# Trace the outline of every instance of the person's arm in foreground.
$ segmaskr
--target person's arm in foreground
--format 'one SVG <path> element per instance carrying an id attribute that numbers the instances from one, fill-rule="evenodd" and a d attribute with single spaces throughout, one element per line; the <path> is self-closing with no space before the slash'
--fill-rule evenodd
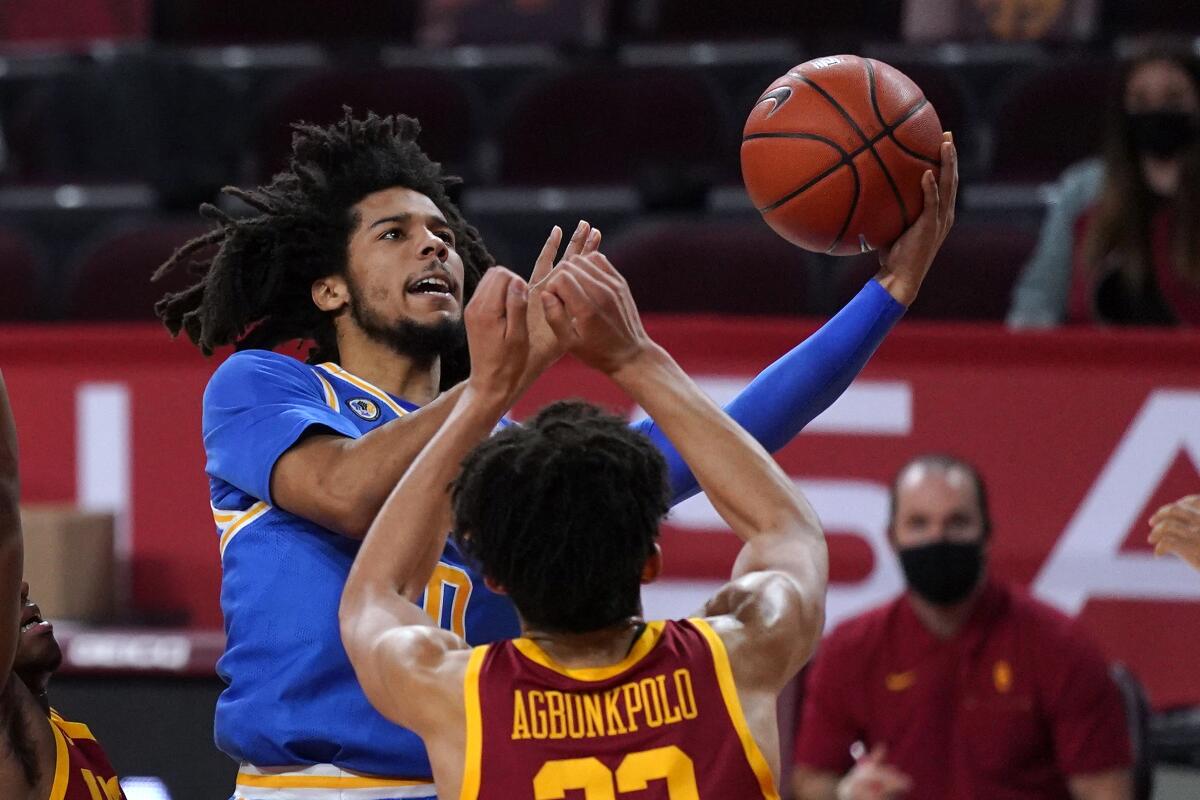
<path id="1" fill-rule="evenodd" d="M 953 222 L 958 182 L 956 151 L 948 133 L 941 150 L 940 184 L 931 177 L 923 178 L 925 205 L 921 215 L 890 249 L 880 252 L 881 270 L 850 303 L 813 335 L 762 371 L 724 410 L 771 453 L 782 448 L 844 392 L 916 296 L 920 287 Z M 636 426 L 651 437 L 667 459 L 673 499 L 676 503 L 696 493 L 698 486 L 687 464 L 651 416 Z"/>
<path id="2" fill-rule="evenodd" d="M 520 392 L 529 349 L 526 325 L 527 286 L 523 280 L 503 268 L 494 268 L 485 275 L 465 313 L 473 369 L 452 412 L 392 491 L 369 530 L 352 567 L 338 611 L 342 640 L 366 696 L 381 714 L 420 733 L 445 722 L 445 707 L 431 701 L 429 692 L 446 683 L 441 670 L 449 653 L 468 649 L 464 639 L 439 627 L 416 603 L 433 572 L 451 525 L 449 488 L 466 454 L 490 433 Z"/>
<path id="3" fill-rule="evenodd" d="M 1133 796 L 1132 776 L 1128 769 L 1093 774 L 1068 776 L 1068 787 L 1073 800 L 1132 800 Z"/>
<path id="4" fill-rule="evenodd" d="M 716 597 L 707 610 L 711 616 L 727 616 L 754 637 L 755 657 L 740 665 L 740 675 L 751 687 L 778 691 L 806 660 L 823 624 L 827 566 L 825 539 L 814 512 L 786 475 L 761 446 L 697 387 L 672 358 L 646 335 L 624 280 L 601 253 L 569 259 L 549 278 L 546 301 L 548 321 L 571 352 L 588 365 L 603 372 L 652 415 L 692 469 L 720 516 L 746 543 L 735 564 L 732 583 Z"/>
<path id="5" fill-rule="evenodd" d="M 358 439 L 321 432 L 304 437 L 278 458 L 270 477 L 270 495 L 276 504 L 291 513 L 352 538 L 361 539 L 400 477 L 446 420 L 465 389 L 465 383 L 457 385 L 418 410 L 390 422 Z M 523 379 L 527 385 L 562 352 L 545 337 L 533 341 L 533 354 Z M 567 247 L 565 257 L 593 251 L 599 246 L 600 234 L 582 221 Z M 561 230 L 555 226 L 534 266 L 532 280 L 538 280 L 550 273 L 561 238 Z"/>
<path id="6" fill-rule="evenodd" d="M 12 669 L 19 638 L 20 601 L 23 561 L 23 544 L 19 508 L 19 480 L 18 447 L 15 425 L 3 376 L 0 374 L 0 674 L 7 676 Z"/>

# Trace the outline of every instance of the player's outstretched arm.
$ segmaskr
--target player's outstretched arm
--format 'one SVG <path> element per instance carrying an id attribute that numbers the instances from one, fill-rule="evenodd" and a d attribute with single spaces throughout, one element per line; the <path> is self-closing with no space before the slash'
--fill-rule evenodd
<path id="1" fill-rule="evenodd" d="M 881 259 L 887 265 L 858 295 L 818 331 L 764 370 L 724 410 L 770 452 L 776 452 L 793 439 L 812 420 L 830 406 L 851 384 L 915 296 L 953 222 L 958 182 L 956 153 L 949 139 L 943 144 L 940 182 L 932 180 L 932 172 L 924 177 L 925 211 Z M 667 458 L 673 502 L 679 502 L 699 491 L 694 475 L 652 417 L 636 425 L 651 438 Z"/>
<path id="2" fill-rule="evenodd" d="M 23 544 L 19 510 L 19 481 L 18 446 L 15 425 L 3 377 L 0 373 L 0 674 L 8 675 L 11 670 L 19 638 L 20 600 L 23 560 Z"/>
<path id="3" fill-rule="evenodd" d="M 461 692 L 461 673 L 456 684 L 451 676 L 466 663 L 449 663 L 448 655 L 468 649 L 465 640 L 438 627 L 416 603 L 433 572 L 451 525 L 449 487 L 467 453 L 490 433 L 519 393 L 529 349 L 526 325 L 527 286 L 522 279 L 499 267 L 486 273 L 465 313 L 473 371 L 447 420 L 396 485 L 371 526 L 351 570 L 338 611 L 343 644 L 368 699 L 385 716 L 420 733 L 445 720 L 445 704 L 430 701 L 449 689 Z"/>
<path id="4" fill-rule="evenodd" d="M 828 553 L 819 523 L 809 504 L 764 449 L 702 392 L 665 351 L 646 336 L 625 281 L 601 254 L 571 258 L 547 283 L 547 319 L 577 358 L 607 374 L 654 417 L 687 461 L 719 514 L 746 543 L 734 569 L 734 582 L 712 609 L 713 616 L 730 617 L 722 632 L 754 646 L 755 657 L 734 668 L 750 687 L 777 692 L 803 664 L 823 626 Z"/>

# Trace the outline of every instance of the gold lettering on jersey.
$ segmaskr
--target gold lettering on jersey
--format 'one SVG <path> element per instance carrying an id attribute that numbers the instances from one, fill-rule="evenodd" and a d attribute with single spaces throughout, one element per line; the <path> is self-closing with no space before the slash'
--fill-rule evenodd
<path id="1" fill-rule="evenodd" d="M 512 739 L 515 740 L 531 738 L 527 719 L 525 701 L 521 690 L 515 690 L 514 715 Z"/>
<path id="2" fill-rule="evenodd" d="M 699 712 L 689 669 L 677 669 L 670 675 L 664 674 L 645 678 L 618 686 L 603 692 L 565 692 L 557 690 L 514 690 L 512 740 L 581 739 L 620 735 L 637 731 L 642 724 L 652 729 L 697 718 Z"/>

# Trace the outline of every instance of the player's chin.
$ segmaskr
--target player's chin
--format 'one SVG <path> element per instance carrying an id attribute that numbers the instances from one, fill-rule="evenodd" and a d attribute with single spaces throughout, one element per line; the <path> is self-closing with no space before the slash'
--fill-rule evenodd
<path id="1" fill-rule="evenodd" d="M 53 630 L 49 628 L 43 630 L 36 629 L 22 633 L 18 655 L 14 662 L 14 669 L 18 671 L 38 671 L 53 672 L 61 664 L 63 656 L 60 646 L 53 634 Z"/>

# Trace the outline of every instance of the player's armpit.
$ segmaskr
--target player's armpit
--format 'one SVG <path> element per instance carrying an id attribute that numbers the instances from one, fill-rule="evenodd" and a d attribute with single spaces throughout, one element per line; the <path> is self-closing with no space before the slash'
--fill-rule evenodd
<path id="1" fill-rule="evenodd" d="M 763 570 L 747 574 L 725 585 L 706 605 L 703 612 L 726 645 L 739 687 L 778 693 L 811 656 L 824 624 L 824 594 L 808 588 L 794 575 L 778 570 Z"/>
<path id="2" fill-rule="evenodd" d="M 423 735 L 444 722 L 454 707 L 462 708 L 463 681 L 470 649 L 463 639 L 451 632 L 436 627 L 426 617 L 425 624 L 387 624 L 376 615 L 366 614 L 359 621 L 342 618 L 342 639 L 359 682 L 373 707 L 391 721 Z"/>

